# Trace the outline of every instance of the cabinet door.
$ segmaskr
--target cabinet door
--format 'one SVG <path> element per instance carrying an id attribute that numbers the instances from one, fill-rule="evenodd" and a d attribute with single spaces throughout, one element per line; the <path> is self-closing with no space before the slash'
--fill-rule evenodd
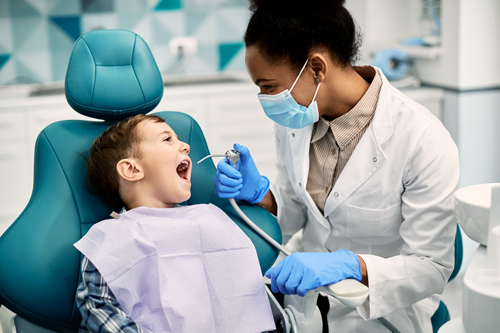
<path id="1" fill-rule="evenodd" d="M 25 139 L 25 132 L 24 109 L 21 107 L 16 107 L 14 108 L 0 109 L 0 139 L 2 142 L 16 140 Z"/>
<path id="2" fill-rule="evenodd" d="M 209 108 L 209 117 L 208 122 L 211 132 L 207 139 L 212 153 L 223 153 L 232 147 L 234 143 L 239 143 L 248 147 L 261 174 L 266 176 L 273 182 L 276 175 L 276 159 L 274 129 L 274 122 L 267 118 L 252 89 L 251 93 L 245 94 L 240 94 L 229 97 L 214 97 L 210 99 Z"/>
<path id="3" fill-rule="evenodd" d="M 205 107 L 204 107 L 207 102 L 207 98 L 202 97 L 198 97 L 193 99 L 189 99 L 186 97 L 183 99 L 173 99 L 169 96 L 165 96 L 159 104 L 152 112 L 171 111 L 177 111 L 185 113 L 189 115 L 195 119 L 198 123 L 205 133 L 206 123 L 206 114 L 204 111 Z"/>
<path id="4" fill-rule="evenodd" d="M 0 235 L 15 220 L 25 207 L 29 200 L 32 188 L 32 176 L 28 167 L 27 156 L 27 146 L 25 142 L 20 143 L 0 144 Z"/>

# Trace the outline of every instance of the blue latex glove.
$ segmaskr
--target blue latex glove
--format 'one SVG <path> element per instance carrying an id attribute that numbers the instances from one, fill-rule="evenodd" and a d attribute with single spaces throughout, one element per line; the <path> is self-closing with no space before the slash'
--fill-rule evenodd
<path id="1" fill-rule="evenodd" d="M 252 204 L 259 203 L 269 190 L 270 182 L 265 176 L 261 176 L 253 160 L 247 147 L 241 145 L 236 143 L 233 148 L 240 153 L 240 158 L 236 165 L 238 169 L 234 169 L 233 163 L 226 159 L 222 159 L 217 166 L 217 172 L 215 178 L 215 193 L 222 198 L 234 198 L 240 200 L 244 200 Z"/>
<path id="2" fill-rule="evenodd" d="M 345 250 L 328 253 L 316 253 L 300 252 L 294 253 L 286 257 L 275 266 L 267 271 L 265 276 L 271 279 L 271 288 L 273 292 L 280 292 L 287 295 L 296 294 L 303 296 L 310 290 L 323 286 L 329 285 L 345 279 L 350 278 L 361 282 L 362 276 L 359 259 L 353 252 Z"/>

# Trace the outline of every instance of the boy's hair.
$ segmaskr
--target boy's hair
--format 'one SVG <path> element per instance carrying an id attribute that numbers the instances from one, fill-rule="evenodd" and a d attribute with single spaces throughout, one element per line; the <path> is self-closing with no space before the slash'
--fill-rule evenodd
<path id="1" fill-rule="evenodd" d="M 139 114 L 120 121 L 111 126 L 95 139 L 91 147 L 87 165 L 88 182 L 91 189 L 104 201 L 112 204 L 123 205 L 123 202 L 119 194 L 119 175 L 116 168 L 118 162 L 123 159 L 128 158 L 141 158 L 141 153 L 139 147 L 141 139 L 137 131 L 137 126 L 142 122 L 147 120 L 158 123 L 165 122 L 162 118 L 156 115 L 149 115 Z"/>

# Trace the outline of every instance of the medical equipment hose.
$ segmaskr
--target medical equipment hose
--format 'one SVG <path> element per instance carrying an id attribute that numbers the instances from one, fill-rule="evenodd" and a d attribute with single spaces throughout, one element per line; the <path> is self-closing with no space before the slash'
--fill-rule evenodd
<path id="1" fill-rule="evenodd" d="M 391 332 L 396 333 L 400 333 L 400 331 L 391 323 L 386 319 L 382 317 L 381 317 L 377 319 L 391 331 Z"/>
<path id="2" fill-rule="evenodd" d="M 247 224 L 248 225 L 257 233 L 268 242 L 279 250 L 284 254 L 287 256 L 291 254 L 291 252 L 289 251 L 283 246 L 276 241 L 261 229 L 253 222 L 248 218 L 235 202 L 234 198 L 230 198 L 229 200 L 231 204 L 234 209 Z"/>

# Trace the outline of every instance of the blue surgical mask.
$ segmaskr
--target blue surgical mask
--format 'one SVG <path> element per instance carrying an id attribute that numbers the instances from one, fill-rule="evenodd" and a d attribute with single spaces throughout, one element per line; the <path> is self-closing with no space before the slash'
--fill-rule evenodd
<path id="1" fill-rule="evenodd" d="M 309 58 L 308 58 L 305 63 L 290 90 L 287 89 L 280 93 L 275 95 L 263 94 L 258 93 L 258 97 L 266 115 L 272 120 L 280 125 L 290 128 L 297 129 L 303 128 L 316 122 L 319 120 L 319 115 L 317 103 L 315 99 L 321 84 L 317 79 L 318 84 L 314 95 L 312 101 L 308 107 L 300 105 L 296 102 L 291 94 L 291 92 L 308 62 Z"/>

